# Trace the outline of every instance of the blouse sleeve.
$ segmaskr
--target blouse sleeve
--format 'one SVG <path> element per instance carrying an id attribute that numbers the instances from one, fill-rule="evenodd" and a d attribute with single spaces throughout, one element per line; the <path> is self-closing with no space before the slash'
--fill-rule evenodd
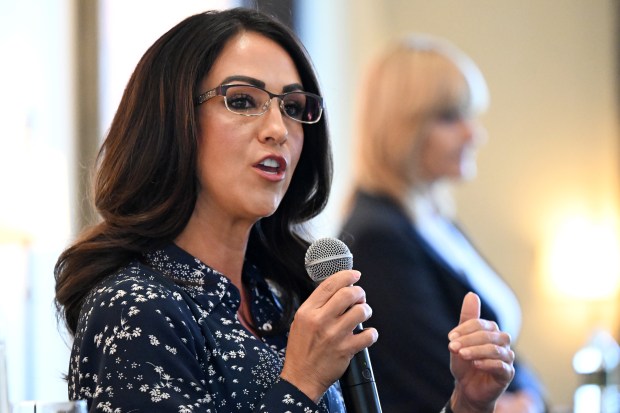
<path id="1" fill-rule="evenodd" d="M 302 392 L 293 385 L 281 378 L 267 393 L 263 399 L 260 407 L 255 411 L 262 413 L 276 413 L 285 412 L 290 413 L 319 413 L 320 411 L 317 405 Z"/>
<path id="2" fill-rule="evenodd" d="M 151 411 L 176 413 L 193 412 L 244 411 L 267 412 L 319 412 L 318 406 L 292 385 L 283 380 L 277 380 L 265 390 L 263 398 L 254 402 L 248 400 L 248 395 L 234 393 L 221 383 L 221 357 L 216 357 L 217 348 L 206 348 L 195 316 L 181 295 L 157 285 L 134 279 L 99 289 L 85 305 L 79 322 L 70 363 L 69 392 L 70 399 L 87 399 L 90 411 L 107 412 Z"/>
<path id="3" fill-rule="evenodd" d="M 76 334 L 70 367 L 69 393 L 71 398 L 84 398 L 88 400 L 90 410 L 107 412 L 136 411 L 189 412 L 209 403 L 209 395 L 206 389 L 208 380 L 197 358 L 198 353 L 191 329 L 191 312 L 182 310 L 183 304 L 172 293 L 168 294 L 141 283 L 125 282 L 114 287 L 104 287 L 96 291 L 94 299 L 85 304 Z"/>

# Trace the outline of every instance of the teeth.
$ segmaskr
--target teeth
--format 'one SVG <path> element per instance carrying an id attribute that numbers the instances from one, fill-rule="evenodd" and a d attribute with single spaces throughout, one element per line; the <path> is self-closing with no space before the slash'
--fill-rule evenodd
<path id="1" fill-rule="evenodd" d="M 261 161 L 261 165 L 268 167 L 276 168 L 280 166 L 279 165 L 277 161 L 273 159 L 267 159 L 262 162 Z"/>

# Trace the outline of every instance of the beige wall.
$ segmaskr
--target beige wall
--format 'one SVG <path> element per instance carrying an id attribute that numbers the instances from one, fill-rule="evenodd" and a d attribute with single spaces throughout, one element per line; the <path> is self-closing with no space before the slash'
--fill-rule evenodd
<path id="1" fill-rule="evenodd" d="M 571 368 L 572 356 L 597 324 L 617 333 L 617 294 L 603 302 L 586 303 L 557 294 L 553 287 L 546 287 L 549 276 L 544 269 L 545 245 L 561 215 L 572 207 L 595 221 L 604 215 L 618 218 L 619 135 L 615 59 L 615 2 L 611 0 L 530 0 L 495 1 L 491 0 L 383 0 L 348 0 L 345 28 L 352 48 L 346 68 L 351 72 L 342 84 L 353 89 L 361 67 L 372 53 L 388 38 L 408 31 L 427 32 L 451 39 L 477 61 L 488 81 L 491 93 L 491 107 L 484 119 L 491 138 L 479 155 L 479 178 L 458 188 L 457 196 L 460 217 L 479 246 L 516 292 L 523 306 L 524 326 L 516 347 L 534 366 L 548 387 L 551 400 L 557 409 L 570 405 L 578 381 Z M 594 275 L 585 270 L 584 277 Z"/>

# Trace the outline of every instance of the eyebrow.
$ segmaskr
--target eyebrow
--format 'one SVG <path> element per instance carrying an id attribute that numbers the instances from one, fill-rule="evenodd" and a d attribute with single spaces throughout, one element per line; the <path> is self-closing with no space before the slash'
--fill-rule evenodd
<path id="1" fill-rule="evenodd" d="M 265 89 L 266 83 L 259 80 L 251 77 L 239 75 L 232 75 L 234 76 L 229 76 L 224 79 L 221 84 L 229 84 L 236 81 L 239 81 L 247 83 L 251 85 Z M 283 87 L 283 93 L 294 91 L 303 91 L 303 86 L 298 83 L 293 83 Z"/>

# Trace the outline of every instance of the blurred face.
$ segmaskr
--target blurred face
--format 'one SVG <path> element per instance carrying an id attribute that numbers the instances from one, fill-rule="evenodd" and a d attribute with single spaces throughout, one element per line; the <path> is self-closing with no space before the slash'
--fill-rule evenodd
<path id="1" fill-rule="evenodd" d="M 423 181 L 429 183 L 443 179 L 473 179 L 476 174 L 476 153 L 478 148 L 486 139 L 486 132 L 476 119 L 455 112 L 451 113 L 447 112 L 431 119 L 425 130 L 425 135 L 421 140 L 419 151 L 420 161 L 420 170 L 416 173 Z"/>
<path id="2" fill-rule="evenodd" d="M 278 207 L 287 190 L 301 154 L 304 138 L 302 124 L 286 117 L 280 111 L 278 99 L 274 99 L 266 113 L 260 116 L 244 116 L 227 111 L 223 96 L 216 96 L 197 107 L 197 114 L 199 130 L 198 155 L 198 176 L 201 187 L 198 196 L 197 206 L 198 212 L 215 219 L 243 220 L 252 223 L 261 218 L 273 214 Z M 280 94 L 291 90 L 302 90 L 300 77 L 293 61 L 287 52 L 275 42 L 257 33 L 247 32 L 232 38 L 225 47 L 206 78 L 202 80 L 200 92 L 208 91 L 222 84 L 246 84 L 259 86 L 271 92 Z M 234 104 L 244 104 L 243 96 Z"/>

